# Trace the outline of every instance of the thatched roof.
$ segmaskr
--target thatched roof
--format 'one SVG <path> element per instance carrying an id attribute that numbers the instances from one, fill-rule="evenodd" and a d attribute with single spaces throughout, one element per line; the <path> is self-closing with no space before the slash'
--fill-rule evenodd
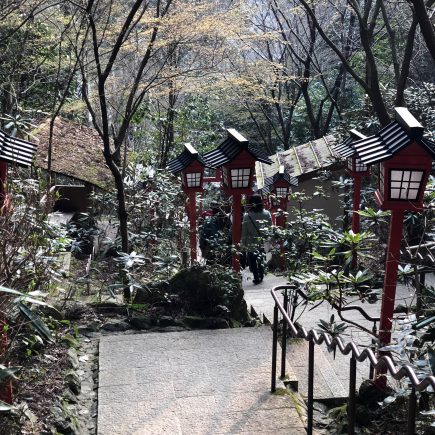
<path id="1" fill-rule="evenodd" d="M 331 168 L 338 161 L 333 149 L 337 142 L 337 140 L 334 136 L 330 135 L 321 138 L 287 150 L 279 152 L 268 158 L 274 162 L 270 165 L 266 165 L 260 162 L 256 162 L 256 174 L 258 187 L 261 188 L 265 185 L 265 179 L 272 177 L 279 172 L 280 165 L 283 165 L 286 173 L 293 177 L 295 177 L 301 182 L 314 176 L 319 170 Z"/>
<path id="2" fill-rule="evenodd" d="M 57 173 L 72 177 L 78 180 L 92 184 L 101 188 L 108 188 L 112 183 L 112 177 L 110 171 L 105 162 L 102 151 L 103 147 L 101 139 L 96 130 L 80 124 L 57 117 L 55 121 L 53 133 L 52 164 L 52 170 Z M 48 158 L 49 128 L 50 121 L 49 118 L 40 124 L 32 133 L 38 140 L 37 159 L 37 166 L 47 170 Z"/>

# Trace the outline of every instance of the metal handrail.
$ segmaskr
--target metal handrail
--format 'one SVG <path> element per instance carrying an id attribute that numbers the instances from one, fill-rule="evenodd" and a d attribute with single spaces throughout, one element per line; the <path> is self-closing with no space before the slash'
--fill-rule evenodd
<path id="1" fill-rule="evenodd" d="M 354 434 L 355 422 L 356 376 L 356 362 L 363 362 L 368 358 L 371 365 L 374 369 L 388 371 L 393 378 L 397 380 L 407 377 L 412 385 L 409 399 L 408 418 L 408 434 L 415 434 L 416 398 L 416 391 L 423 391 L 431 386 L 435 390 L 435 376 L 428 376 L 420 381 L 411 366 L 406 364 L 399 367 L 395 365 L 391 357 L 384 355 L 378 358 L 370 348 L 360 351 L 355 343 L 351 342 L 344 343 L 339 336 L 333 338 L 327 333 L 320 333 L 313 329 L 308 331 L 302 326 L 297 327 L 291 319 L 287 311 L 288 305 L 288 298 L 287 291 L 292 290 L 299 293 L 297 285 L 282 285 L 272 288 L 271 293 L 275 301 L 273 331 L 272 370 L 271 389 L 273 393 L 276 389 L 276 369 L 278 334 L 278 310 L 283 316 L 283 330 L 281 364 L 281 375 L 285 376 L 285 364 L 286 340 L 287 328 L 290 328 L 290 333 L 295 337 L 302 338 L 309 342 L 308 379 L 308 392 L 307 429 L 308 435 L 312 434 L 313 426 L 313 411 L 314 345 L 325 343 L 329 349 L 335 350 L 337 346 L 343 355 L 351 354 L 350 365 L 349 397 L 348 410 L 348 434 Z M 281 290 L 285 290 L 284 304 L 281 303 L 276 293 Z"/>

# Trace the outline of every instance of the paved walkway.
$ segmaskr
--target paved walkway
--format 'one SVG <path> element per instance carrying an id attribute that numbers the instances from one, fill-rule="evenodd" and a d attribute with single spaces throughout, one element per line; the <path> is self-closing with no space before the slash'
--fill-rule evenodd
<path id="1" fill-rule="evenodd" d="M 275 434 L 299 435 L 305 433 L 302 422 L 289 396 L 270 395 L 270 380 L 272 336 L 270 328 L 265 326 L 257 328 L 242 328 L 226 330 L 209 330 L 110 336 L 102 337 L 100 344 L 100 361 L 98 403 L 98 435 L 105 435 L 202 434 Z"/>

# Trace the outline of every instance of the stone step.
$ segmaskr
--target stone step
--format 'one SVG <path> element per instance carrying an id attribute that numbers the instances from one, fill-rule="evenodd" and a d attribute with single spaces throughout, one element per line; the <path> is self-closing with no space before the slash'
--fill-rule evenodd
<path id="1" fill-rule="evenodd" d="M 153 434 L 189 435 L 196 434 L 301 434 L 305 432 L 304 425 L 292 395 L 283 394 L 283 385 L 277 382 L 277 394 L 270 394 L 270 378 L 272 333 L 269 327 L 239 328 L 220 330 L 197 330 L 176 332 L 105 336 L 101 337 L 99 347 L 98 435 Z"/>
<path id="2" fill-rule="evenodd" d="M 317 345 L 314 348 L 314 400 L 344 399 L 348 397 L 348 391 L 340 379 L 334 368 L 324 353 L 328 351 Z M 308 387 L 308 361 L 309 347 L 308 342 L 302 339 L 289 339 L 287 343 L 287 360 L 291 366 L 292 370 L 296 376 L 298 383 L 298 392 L 305 398 L 307 397 Z"/>
<path id="3" fill-rule="evenodd" d="M 315 345 L 314 398 L 318 400 L 334 399 L 339 400 L 348 397 L 348 375 L 349 369 L 348 356 L 343 356 L 338 351 L 335 359 L 328 351 L 324 345 Z M 275 286 L 287 284 L 286 277 L 270 275 L 266 275 L 264 281 L 258 285 L 254 285 L 248 272 L 244 270 L 243 279 L 244 297 L 251 314 L 258 317 L 265 324 L 272 324 L 274 301 L 269 290 Z M 292 388 L 297 388 L 303 397 L 307 397 L 308 373 L 308 342 L 301 339 L 289 339 L 287 346 L 287 361 L 286 370 L 289 375 L 289 383 Z M 321 314 L 309 311 L 304 313 L 304 321 L 308 318 L 309 322 L 305 326 L 313 328 L 321 317 L 329 318 L 329 313 Z M 368 369 L 357 364 L 357 378 L 358 382 L 368 375 Z M 281 359 L 279 347 L 278 361 Z"/>

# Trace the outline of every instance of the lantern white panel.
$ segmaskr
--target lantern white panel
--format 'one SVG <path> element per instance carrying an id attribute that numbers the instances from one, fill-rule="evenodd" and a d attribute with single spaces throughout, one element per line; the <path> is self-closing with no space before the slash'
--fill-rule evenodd
<path id="1" fill-rule="evenodd" d="M 390 197 L 393 201 L 394 199 L 401 200 L 409 200 L 414 201 L 418 199 L 418 195 L 422 179 L 423 179 L 424 171 L 406 170 L 398 170 L 394 169 L 396 170 L 391 170 L 390 191 Z"/>
<path id="2" fill-rule="evenodd" d="M 248 168 L 240 168 L 236 169 L 231 169 L 231 179 L 232 187 L 235 188 L 245 188 L 249 187 L 250 175 L 251 170 Z"/>
<path id="3" fill-rule="evenodd" d="M 286 197 L 288 193 L 288 188 L 286 187 L 277 187 L 276 190 L 276 195 L 280 197 Z"/>
<path id="4" fill-rule="evenodd" d="M 201 173 L 199 172 L 195 172 L 193 173 L 186 173 L 186 178 L 187 186 L 190 187 L 200 187 L 201 183 Z"/>
<path id="5" fill-rule="evenodd" d="M 362 163 L 363 162 L 359 159 L 355 159 L 355 171 L 358 172 L 366 172 L 368 170 L 368 166 Z"/>

